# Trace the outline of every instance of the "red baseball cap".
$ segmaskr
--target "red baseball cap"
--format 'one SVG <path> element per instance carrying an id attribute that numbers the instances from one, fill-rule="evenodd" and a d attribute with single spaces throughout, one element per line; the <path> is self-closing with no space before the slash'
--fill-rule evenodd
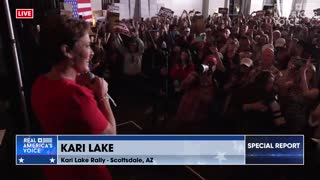
<path id="1" fill-rule="evenodd" d="M 209 55 L 205 58 L 204 63 L 207 63 L 212 66 L 215 65 L 217 65 L 218 62 L 216 58 L 214 57 L 216 56 L 210 55 Z"/>

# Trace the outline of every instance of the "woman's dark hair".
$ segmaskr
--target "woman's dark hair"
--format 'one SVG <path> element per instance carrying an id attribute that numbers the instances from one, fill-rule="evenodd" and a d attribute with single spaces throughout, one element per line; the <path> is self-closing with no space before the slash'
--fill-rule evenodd
<path id="1" fill-rule="evenodd" d="M 218 49 L 218 43 L 215 41 L 211 42 L 207 42 L 204 50 L 204 55 L 205 57 L 212 54 L 211 49 L 210 51 L 210 47 L 217 47 Z"/>
<path id="2" fill-rule="evenodd" d="M 183 52 L 187 53 L 188 57 L 187 58 L 187 67 L 189 67 L 192 63 L 192 59 L 191 52 L 187 49 L 181 49 L 180 54 L 179 61 L 178 59 L 178 64 L 182 65 L 180 64 L 182 64 L 181 53 Z"/>
<path id="3" fill-rule="evenodd" d="M 65 44 L 72 48 L 73 48 L 76 42 L 77 41 L 86 34 L 90 32 L 90 25 L 85 21 L 67 17 L 65 16 L 52 16 L 47 18 L 41 26 L 40 37 L 40 44 L 43 52 L 46 57 L 44 58 L 49 58 L 49 64 L 54 65 L 64 60 L 65 56 L 61 50 L 61 46 Z"/>
<path id="4" fill-rule="evenodd" d="M 105 52 L 103 48 L 98 46 L 99 45 L 92 44 L 91 47 L 92 51 L 93 49 L 94 54 L 91 61 L 94 63 L 99 63 L 97 62 L 104 63 L 101 61 L 103 61 L 105 56 Z"/>
<path id="5" fill-rule="evenodd" d="M 256 90 L 262 97 L 267 95 L 267 93 L 265 89 L 266 89 L 266 85 L 267 85 L 270 78 L 274 77 L 274 76 L 271 71 L 261 71 L 256 77 L 252 85 L 254 90 Z"/>

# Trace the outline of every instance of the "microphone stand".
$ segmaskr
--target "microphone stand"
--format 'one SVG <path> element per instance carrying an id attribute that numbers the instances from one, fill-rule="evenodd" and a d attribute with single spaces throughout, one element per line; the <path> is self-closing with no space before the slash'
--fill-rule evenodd
<path id="1" fill-rule="evenodd" d="M 165 109 L 164 116 L 164 121 L 163 126 L 165 126 L 167 124 L 169 116 L 168 118 L 168 116 L 169 112 L 168 114 L 169 108 L 169 59 L 168 55 L 169 57 L 168 49 L 164 48 L 163 47 L 162 52 L 164 57 L 165 63 L 166 73 L 165 82 L 164 86 L 165 84 L 165 101 L 164 105 L 165 105 L 164 111 Z"/>
<path id="2" fill-rule="evenodd" d="M 8 23 L 7 25 L 8 27 L 10 40 L 11 40 L 10 44 L 13 57 L 14 65 L 16 76 L 17 83 L 19 90 L 20 106 L 22 115 L 24 119 L 24 132 L 28 134 L 29 133 L 31 132 L 31 122 L 29 118 L 27 103 L 27 101 L 25 95 L 25 86 L 24 86 L 22 77 L 20 60 L 17 46 L 17 42 L 14 31 L 14 25 L 12 19 L 10 8 L 9 0 L 5 0 L 4 2 L 3 0 L 4 5 L 4 9 L 6 17 L 5 17 Z"/>

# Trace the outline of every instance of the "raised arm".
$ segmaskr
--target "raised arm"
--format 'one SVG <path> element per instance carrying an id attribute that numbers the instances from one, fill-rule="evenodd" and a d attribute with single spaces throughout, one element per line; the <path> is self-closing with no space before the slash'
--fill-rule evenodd
<path id="1" fill-rule="evenodd" d="M 119 52 L 123 54 L 128 52 L 127 47 L 126 49 L 122 43 L 121 38 L 119 34 L 114 34 L 114 39 L 116 48 L 120 51 Z"/>
<path id="2" fill-rule="evenodd" d="M 110 39 L 111 35 L 111 33 L 104 33 L 103 44 L 107 44 Z"/>
<path id="3" fill-rule="evenodd" d="M 138 50 L 140 54 L 143 54 L 144 52 L 144 42 L 138 37 L 136 37 L 136 40 L 138 44 Z"/>
<path id="4" fill-rule="evenodd" d="M 186 19 L 187 17 L 188 27 L 191 27 L 192 24 L 191 20 L 190 15 L 186 13 L 187 15 Z"/>
<path id="5" fill-rule="evenodd" d="M 310 88 L 309 81 L 308 83 L 307 76 L 307 72 L 308 68 L 312 67 L 311 66 L 308 62 L 306 66 L 306 67 L 303 68 L 301 74 L 301 84 L 300 84 L 302 91 L 304 97 L 309 100 L 313 100 L 312 101 L 317 99 L 319 95 L 319 90 L 316 88 Z"/>
<path id="6" fill-rule="evenodd" d="M 269 43 L 273 45 L 274 40 L 273 33 L 273 24 L 269 24 L 270 28 L 270 32 L 269 36 L 270 38 L 270 42 Z"/>
<path id="7" fill-rule="evenodd" d="M 227 50 L 227 48 L 230 43 L 230 39 L 227 40 L 227 41 L 223 46 L 222 48 L 221 46 L 220 53 L 225 54 Z"/>

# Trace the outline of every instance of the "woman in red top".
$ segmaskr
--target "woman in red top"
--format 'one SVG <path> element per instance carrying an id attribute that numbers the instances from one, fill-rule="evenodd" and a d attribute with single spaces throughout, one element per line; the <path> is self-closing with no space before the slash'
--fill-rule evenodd
<path id="1" fill-rule="evenodd" d="M 60 16 L 58 17 L 53 17 L 47 21 L 48 25 L 43 25 L 41 32 L 41 43 L 49 61 L 52 66 L 50 72 L 39 77 L 35 82 L 32 89 L 32 96 L 31 98 L 33 111 L 39 121 L 44 133 L 49 134 L 116 134 L 116 125 L 114 116 L 107 97 L 108 85 L 102 78 L 96 77 L 92 84 L 86 83 L 87 87 L 84 86 L 85 81 L 80 84 L 75 82 L 78 74 L 89 71 L 89 63 L 93 55 L 93 52 L 90 46 L 90 40 L 89 35 L 90 27 L 86 22 Z M 44 166 L 44 173 L 45 177 L 50 180 L 77 179 L 87 180 L 92 179 L 112 179 L 107 169 L 103 166 Z"/>
<path id="2" fill-rule="evenodd" d="M 182 49 L 180 53 L 180 57 L 178 61 L 173 66 L 170 71 L 170 75 L 174 83 L 175 91 L 176 92 L 180 92 L 180 89 L 181 83 L 188 75 L 194 71 L 194 67 L 195 68 L 191 58 L 191 53 L 186 49 Z"/>
<path id="3" fill-rule="evenodd" d="M 215 81 L 213 81 L 214 78 L 212 77 L 218 63 L 217 59 L 213 55 L 209 55 L 204 60 L 203 64 L 209 67 L 205 72 L 200 72 L 197 67 L 195 72 L 189 74 L 189 75 L 182 83 L 182 88 L 185 92 L 180 102 L 176 116 L 177 126 L 179 133 L 201 133 L 207 128 L 209 119 L 210 108 L 214 100 L 215 94 L 216 96 L 217 85 Z"/>

